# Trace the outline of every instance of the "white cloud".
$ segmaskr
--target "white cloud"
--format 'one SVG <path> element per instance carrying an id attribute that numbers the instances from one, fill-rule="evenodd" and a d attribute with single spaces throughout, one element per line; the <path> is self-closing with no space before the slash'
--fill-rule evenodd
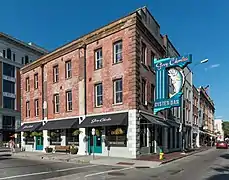
<path id="1" fill-rule="evenodd" d="M 209 70 L 207 69 L 217 68 L 221 65 L 219 64 L 215 64 L 211 65 L 209 67 L 205 68 L 205 71 Z"/>

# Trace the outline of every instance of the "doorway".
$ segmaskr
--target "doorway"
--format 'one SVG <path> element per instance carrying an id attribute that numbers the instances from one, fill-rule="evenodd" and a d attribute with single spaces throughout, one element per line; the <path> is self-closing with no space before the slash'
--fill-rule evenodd
<path id="1" fill-rule="evenodd" d="M 90 154 L 94 152 L 95 153 L 102 153 L 102 129 L 101 127 L 97 127 L 96 129 L 95 127 L 96 132 L 94 136 L 93 136 L 91 132 L 92 132 L 92 128 L 88 128 L 89 139 L 88 144 L 88 149 Z"/>
<path id="2" fill-rule="evenodd" d="M 36 136 L 36 150 L 43 150 L 43 137 L 41 136 Z"/>

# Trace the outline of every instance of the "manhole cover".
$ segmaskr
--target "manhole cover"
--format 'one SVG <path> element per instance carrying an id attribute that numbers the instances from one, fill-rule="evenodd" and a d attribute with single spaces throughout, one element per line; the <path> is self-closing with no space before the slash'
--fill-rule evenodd
<path id="1" fill-rule="evenodd" d="M 125 173 L 119 172 L 109 172 L 108 175 L 115 176 L 125 176 Z"/>

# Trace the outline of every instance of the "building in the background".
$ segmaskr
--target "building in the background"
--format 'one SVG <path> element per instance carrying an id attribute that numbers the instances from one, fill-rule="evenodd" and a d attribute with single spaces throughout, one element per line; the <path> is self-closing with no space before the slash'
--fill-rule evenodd
<path id="1" fill-rule="evenodd" d="M 215 131 L 214 129 L 215 132 L 215 136 L 216 134 L 217 141 L 223 141 L 224 139 L 223 123 L 223 120 L 221 119 L 215 119 L 214 121 L 215 127 Z"/>
<path id="2" fill-rule="evenodd" d="M 192 117 L 193 115 L 192 119 L 193 135 L 193 142 L 194 146 L 198 147 L 200 146 L 199 139 L 200 135 L 199 137 L 199 105 L 198 100 L 199 100 L 198 96 L 199 94 L 197 89 L 193 84 L 193 104 L 192 108 L 193 106 Z"/>
<path id="3" fill-rule="evenodd" d="M 31 43 L 28 44 L 18 40 L 4 33 L 0 33 L 0 92 L 0 141 L 8 141 L 11 135 L 13 135 L 15 131 L 15 128 L 19 127 L 21 122 L 20 120 L 21 102 L 20 72 L 20 68 L 26 64 L 30 63 L 41 56 L 47 53 L 47 51 Z"/>
<path id="4" fill-rule="evenodd" d="M 214 117 L 215 109 L 213 100 L 210 97 L 207 93 L 207 90 L 209 86 L 205 87 L 202 87 L 202 86 L 198 88 L 199 100 L 199 107 L 200 133 L 201 133 L 200 138 L 200 143 L 203 144 L 210 143 L 215 136 L 214 133 Z"/>

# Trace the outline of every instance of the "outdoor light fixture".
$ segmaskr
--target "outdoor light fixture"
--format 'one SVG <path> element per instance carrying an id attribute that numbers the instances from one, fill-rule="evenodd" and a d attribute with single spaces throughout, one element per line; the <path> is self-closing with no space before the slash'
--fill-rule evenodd
<path id="1" fill-rule="evenodd" d="M 200 61 L 200 64 L 203 64 L 208 62 L 208 59 L 203 59 L 205 60 Z"/>

